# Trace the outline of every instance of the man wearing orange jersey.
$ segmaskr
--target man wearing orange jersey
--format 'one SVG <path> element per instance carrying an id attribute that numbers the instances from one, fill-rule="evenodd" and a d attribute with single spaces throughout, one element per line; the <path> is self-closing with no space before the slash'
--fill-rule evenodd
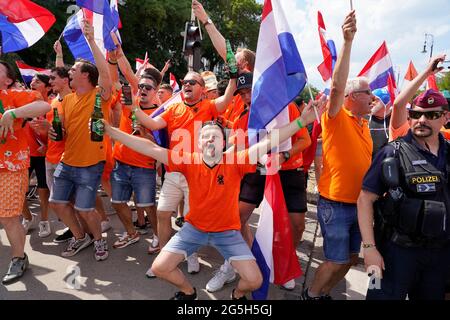
<path id="1" fill-rule="evenodd" d="M 199 133 L 198 148 L 200 152 L 187 152 L 171 150 L 160 147 L 149 141 L 128 135 L 105 123 L 105 130 L 112 138 L 123 143 L 131 148 L 168 165 L 170 170 L 183 173 L 190 188 L 194 191 L 189 194 L 190 211 L 186 217 L 186 221 L 182 228 L 166 245 L 153 263 L 152 270 L 155 275 L 175 285 L 179 290 L 172 299 L 179 300 L 193 300 L 197 298 L 197 291 L 189 282 L 178 267 L 183 260 L 198 250 L 201 246 L 210 245 L 218 249 L 225 259 L 229 260 L 240 276 L 240 280 L 236 287 L 231 294 L 232 299 L 245 299 L 245 294 L 260 287 L 262 280 L 261 273 L 249 248 L 240 232 L 240 223 L 238 203 L 239 186 L 242 178 L 246 173 L 254 172 L 256 168 L 256 161 L 272 148 L 293 135 L 301 128 L 314 120 L 314 112 L 311 107 L 294 121 L 279 130 L 279 141 L 271 141 L 270 135 L 249 149 L 238 151 L 233 147 L 224 152 L 225 138 L 223 128 L 214 121 L 204 123 Z"/>
<path id="2" fill-rule="evenodd" d="M 15 81 L 14 69 L 6 62 L 0 60 L 0 99 L 3 109 L 0 114 L 0 223 L 5 230 L 11 247 L 12 258 L 7 272 L 2 279 L 2 284 L 9 284 L 22 276 L 29 264 L 27 256 L 24 252 L 25 240 L 25 232 L 19 218 L 22 213 L 23 204 L 25 200 L 25 194 L 28 188 L 28 169 L 30 157 L 25 131 L 22 127 L 23 119 L 37 117 L 43 115 L 50 110 L 49 104 L 43 101 L 35 101 L 37 96 L 29 93 L 31 92 L 10 90 Z"/>
<path id="3" fill-rule="evenodd" d="M 112 84 L 106 60 L 95 42 L 93 28 L 87 21 L 83 21 L 83 31 L 93 52 L 96 65 L 84 60 L 77 60 L 70 70 L 70 86 L 76 91 L 66 96 L 62 103 L 62 120 L 65 131 L 65 148 L 63 156 L 54 173 L 53 187 L 50 199 L 51 206 L 58 216 L 72 232 L 73 237 L 61 255 L 68 257 L 76 254 L 94 241 L 94 256 L 97 261 L 105 260 L 108 256 L 108 247 L 106 241 L 102 236 L 100 218 L 95 209 L 95 201 L 106 158 L 105 146 L 103 141 L 99 142 L 92 141 L 90 137 L 89 122 L 93 111 L 97 93 L 101 95 L 101 107 L 105 118 L 109 117 Z M 80 216 L 86 223 L 94 238 L 93 240 L 84 230 L 75 216 L 74 209 L 80 212 Z M 75 198 L 74 208 L 69 203 L 73 194 Z M 49 133 L 50 137 L 54 137 L 54 130 L 50 128 Z"/>
<path id="4" fill-rule="evenodd" d="M 136 114 L 142 125 L 151 130 L 158 130 L 163 128 L 167 128 L 170 139 L 170 149 L 181 150 L 191 152 L 197 147 L 198 133 L 202 123 L 216 119 L 219 113 L 223 111 L 232 99 L 236 85 L 236 81 L 230 81 L 225 95 L 214 100 L 203 99 L 205 91 L 205 83 L 201 75 L 195 72 L 188 72 L 182 82 L 185 101 L 171 106 L 160 115 L 154 118 L 150 118 L 138 108 L 135 107 Z M 161 247 L 165 245 L 170 238 L 172 230 L 171 225 L 171 218 L 172 212 L 176 212 L 179 204 L 183 198 L 188 199 L 188 186 L 184 176 L 178 172 L 167 172 L 164 181 L 159 199 L 157 216 L 158 218 L 158 232 Z M 199 269 L 198 257 L 195 255 L 188 258 L 188 270 L 191 273 L 197 273 Z M 185 214 L 188 210 L 188 205 L 185 201 L 184 210 Z M 153 276 L 149 272 L 148 276 Z"/>
<path id="5" fill-rule="evenodd" d="M 135 201 L 136 207 L 145 209 L 150 219 L 154 234 L 153 243 L 158 243 L 157 230 L 157 225 L 155 201 L 156 193 L 156 180 L 155 161 L 153 158 L 147 157 L 130 149 L 120 142 L 116 142 L 114 146 L 113 156 L 116 162 L 111 176 L 112 194 L 112 204 L 125 228 L 126 232 L 114 243 L 113 248 L 123 248 L 140 240 L 139 232 L 134 229 L 132 220 L 131 211 L 127 204 L 133 191 L 135 195 Z M 152 103 L 157 91 L 161 79 L 159 71 L 153 68 L 152 76 L 147 72 L 140 77 L 138 88 L 139 106 L 142 111 L 149 116 L 155 111 L 158 107 Z M 154 137 L 146 129 L 133 122 L 133 113 L 127 108 L 122 108 L 122 115 L 120 123 L 120 130 L 129 134 L 151 139 Z"/>
<path id="6" fill-rule="evenodd" d="M 371 163 L 372 143 L 367 121 L 364 117 L 370 113 L 374 99 L 367 79 L 363 78 L 348 79 L 352 44 L 356 30 L 356 21 L 355 12 L 351 11 L 346 17 L 342 28 L 343 32 L 344 44 L 337 61 L 332 80 L 330 99 L 326 110 L 322 116 L 323 158 L 323 171 L 320 178 L 319 187 L 318 217 L 324 240 L 324 253 L 326 261 L 319 266 L 310 288 L 304 290 L 302 297 L 307 300 L 330 299 L 329 292 L 338 282 L 342 280 L 352 265 L 356 264 L 361 244 L 361 236 L 358 225 L 356 204 L 364 176 Z"/>

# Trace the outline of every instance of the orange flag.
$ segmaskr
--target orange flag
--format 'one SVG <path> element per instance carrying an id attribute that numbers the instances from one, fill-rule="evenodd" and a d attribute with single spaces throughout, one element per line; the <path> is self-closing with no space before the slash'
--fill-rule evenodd
<path id="1" fill-rule="evenodd" d="M 410 81 L 412 81 L 418 74 L 414 66 L 412 61 L 410 61 L 407 72 L 406 73 L 404 79 Z"/>

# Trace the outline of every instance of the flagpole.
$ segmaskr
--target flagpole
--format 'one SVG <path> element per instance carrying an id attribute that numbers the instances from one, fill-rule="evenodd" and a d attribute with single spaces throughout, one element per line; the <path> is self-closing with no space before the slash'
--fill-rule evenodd
<path id="1" fill-rule="evenodd" d="M 311 87 L 308 81 L 307 85 L 311 99 L 311 101 L 314 101 L 314 98 L 312 92 Z M 320 125 L 320 119 L 316 106 L 313 106 L 314 112 L 317 120 Z"/>
<path id="2" fill-rule="evenodd" d="M 350 3 L 351 11 L 353 11 L 353 2 L 354 1 L 350 0 Z"/>

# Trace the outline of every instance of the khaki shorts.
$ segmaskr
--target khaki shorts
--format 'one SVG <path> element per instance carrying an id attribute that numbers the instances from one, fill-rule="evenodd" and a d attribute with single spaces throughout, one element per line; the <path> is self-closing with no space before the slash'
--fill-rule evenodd
<path id="1" fill-rule="evenodd" d="M 27 190 L 28 190 L 28 170 L 27 169 L 23 170 L 17 171 L 16 172 L 5 170 L 0 170 L 0 217 L 4 218 L 8 218 L 20 216 L 22 213 L 24 203 Z"/>
<path id="2" fill-rule="evenodd" d="M 184 206 L 183 215 L 187 214 L 189 210 L 189 192 L 188 185 L 186 179 L 182 173 L 176 172 L 166 172 L 164 182 L 159 197 L 157 210 L 162 211 L 177 212 L 180 201 L 184 199 Z"/>

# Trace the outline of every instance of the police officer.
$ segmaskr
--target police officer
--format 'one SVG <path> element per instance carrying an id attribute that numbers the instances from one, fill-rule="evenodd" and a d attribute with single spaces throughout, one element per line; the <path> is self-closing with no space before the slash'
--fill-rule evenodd
<path id="1" fill-rule="evenodd" d="M 404 299 L 408 296 L 409 300 L 426 299 L 444 299 L 446 278 L 450 272 L 450 185 L 449 181 L 450 167 L 450 145 L 439 131 L 446 122 L 449 105 L 442 94 L 433 90 L 428 90 L 415 99 L 411 108 L 408 112 L 408 118 L 410 129 L 405 137 L 400 138 L 381 149 L 372 164 L 364 179 L 362 190 L 358 200 L 358 216 L 363 242 L 365 264 L 370 275 L 382 276 L 381 281 L 370 281 L 367 299 Z"/>

